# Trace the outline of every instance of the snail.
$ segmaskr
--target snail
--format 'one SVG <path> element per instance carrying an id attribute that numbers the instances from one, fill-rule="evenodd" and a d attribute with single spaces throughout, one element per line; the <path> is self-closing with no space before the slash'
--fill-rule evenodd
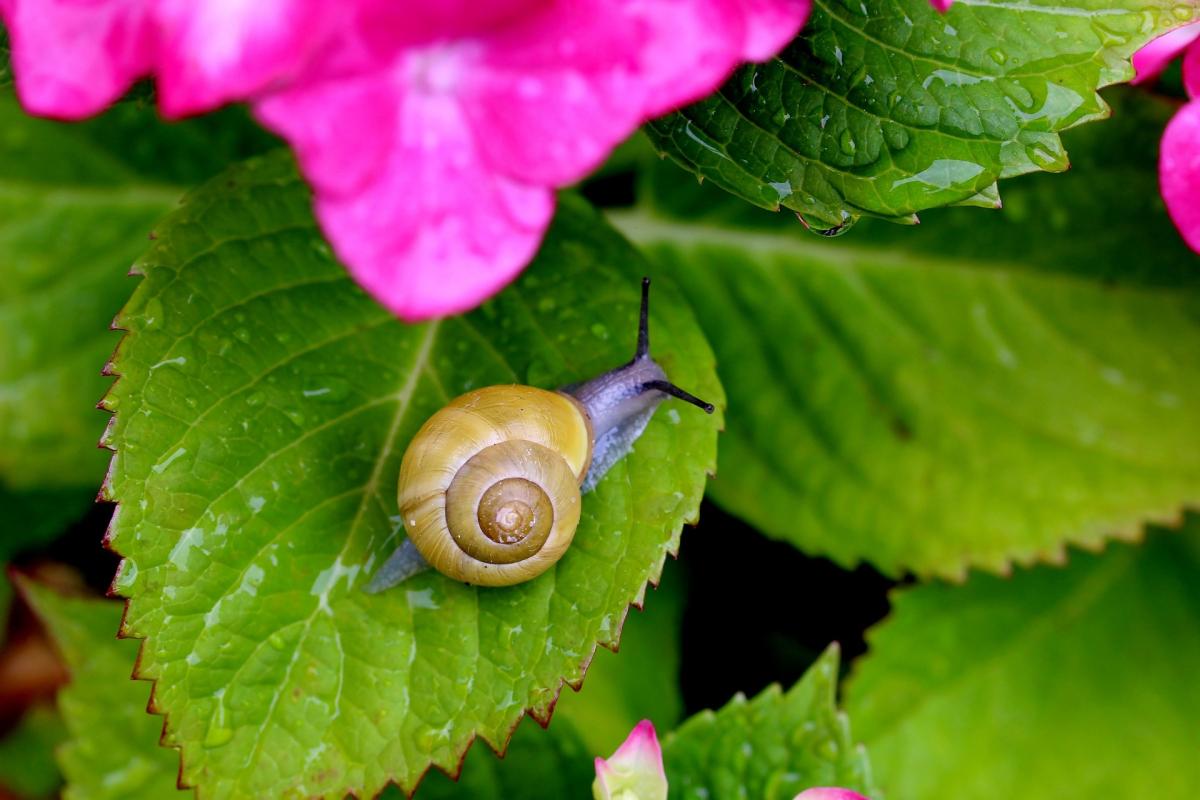
<path id="1" fill-rule="evenodd" d="M 491 386 L 465 393 L 435 413 L 416 433 L 402 459 L 398 483 L 398 505 L 408 537 L 376 572 L 365 591 L 377 594 L 430 567 L 466 584 L 501 587 L 533 579 L 558 561 L 571 543 L 581 514 L 581 496 L 594 488 L 607 471 L 630 451 L 660 403 L 670 395 L 713 413 L 714 407 L 669 382 L 663 369 L 649 355 L 648 319 L 649 279 L 643 278 L 636 354 L 630 362 L 588 381 L 553 391 L 521 385 Z"/>

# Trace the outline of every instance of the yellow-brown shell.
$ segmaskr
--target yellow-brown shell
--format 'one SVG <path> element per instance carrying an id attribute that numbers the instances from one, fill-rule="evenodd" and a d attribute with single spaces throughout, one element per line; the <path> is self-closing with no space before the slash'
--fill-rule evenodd
<path id="1" fill-rule="evenodd" d="M 398 486 L 398 501 L 407 534 L 426 561 L 442 573 L 471 585 L 502 586 L 529 580 L 554 565 L 571 543 L 581 513 L 580 485 L 590 465 L 594 435 L 586 413 L 572 397 L 532 387 L 515 385 L 486 387 L 460 396 L 433 415 L 415 435 L 402 461 Z"/>

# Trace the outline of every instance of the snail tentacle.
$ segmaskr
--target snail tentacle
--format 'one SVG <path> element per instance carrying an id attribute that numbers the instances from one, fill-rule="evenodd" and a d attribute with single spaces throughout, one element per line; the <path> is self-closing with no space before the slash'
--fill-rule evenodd
<path id="1" fill-rule="evenodd" d="M 632 360 L 591 380 L 564 390 L 580 401 L 590 418 L 596 438 L 591 467 L 584 479 L 582 490 L 586 493 L 595 487 L 611 467 L 624 457 L 644 430 L 658 405 L 670 395 L 690 403 L 712 414 L 713 406 L 671 383 L 663 369 L 649 354 L 649 278 L 643 278 L 636 351 Z"/>

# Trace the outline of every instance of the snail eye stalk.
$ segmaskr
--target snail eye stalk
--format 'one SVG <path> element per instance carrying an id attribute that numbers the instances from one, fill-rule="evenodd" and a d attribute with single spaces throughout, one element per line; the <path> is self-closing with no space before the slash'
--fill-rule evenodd
<path id="1" fill-rule="evenodd" d="M 708 414 L 714 413 L 714 406 L 667 381 L 661 380 L 653 380 L 642 384 L 643 391 L 650 390 L 657 390 L 701 408 Z"/>
<path id="2" fill-rule="evenodd" d="M 650 281 L 650 277 L 643 277 L 637 344 L 634 361 L 649 356 L 648 312 Z"/>

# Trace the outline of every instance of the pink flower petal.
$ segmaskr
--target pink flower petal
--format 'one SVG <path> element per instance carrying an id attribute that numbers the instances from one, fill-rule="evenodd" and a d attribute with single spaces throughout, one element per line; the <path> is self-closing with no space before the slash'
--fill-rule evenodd
<path id="1" fill-rule="evenodd" d="M 711 93 L 747 57 L 765 57 L 794 36 L 808 12 L 808 3 L 797 0 L 661 0 L 617 3 L 587 0 L 559 5 L 482 38 L 478 66 L 464 76 L 463 97 L 483 152 L 494 168 L 525 181 L 558 185 L 576 181 L 594 168 L 643 121 Z M 762 31 L 768 26 L 775 26 L 769 36 Z"/>
<path id="2" fill-rule="evenodd" d="M 615 797 L 635 797 L 639 800 L 667 800 L 668 786 L 662 760 L 662 753 L 651 721 L 643 720 L 631 732 L 625 741 L 609 759 L 595 758 L 596 777 L 593 787 L 594 797 L 598 800 L 608 800 Z"/>
<path id="3" fill-rule="evenodd" d="M 376 53 L 396 46 L 417 46 L 486 34 L 500 27 L 516 23 L 553 5 L 556 0 L 438 0 L 434 2 L 397 2 L 393 0 L 353 0 L 359 9 L 361 24 L 360 34 Z"/>
<path id="4" fill-rule="evenodd" d="M 1200 98 L 1200 44 L 1192 44 L 1185 53 L 1182 66 L 1183 85 L 1191 98 Z"/>
<path id="5" fill-rule="evenodd" d="M 34 114 L 65 119 L 79 119 L 95 114 L 125 93 L 136 79 L 149 73 L 154 63 L 157 48 L 148 3 L 143 0 L 8 0 L 0 8 L 11 41 L 13 69 L 17 92 L 25 109 Z"/>
<path id="6" fill-rule="evenodd" d="M 952 4 L 952 0 L 930 0 L 932 7 L 939 12 L 944 13 L 949 9 Z"/>
<path id="7" fill-rule="evenodd" d="M 340 257 L 375 296 L 403 317 L 415 319 L 467 310 L 511 280 L 534 254 L 552 211 L 552 188 L 582 178 L 647 117 L 712 90 L 738 63 L 752 43 L 747 8 L 789 27 L 773 33 L 778 42 L 792 37 L 808 10 L 807 0 L 656 0 L 652 2 L 583 0 L 528 11 L 530 0 L 501 0 L 481 7 L 483 17 L 504 22 L 467 38 L 420 41 L 428 32 L 441 32 L 454 21 L 433 10 L 405 16 L 370 0 L 366 15 L 356 20 L 362 34 L 354 53 L 326 53 L 299 85 L 256 102 L 258 118 L 291 142 L 316 192 L 316 212 Z"/>
<path id="8" fill-rule="evenodd" d="M 797 795 L 793 800 L 868 800 L 864 796 L 850 790 L 840 788 L 824 787 L 819 787 L 806 790 Z"/>
<path id="9" fill-rule="evenodd" d="M 748 61 L 763 61 L 775 55 L 793 40 L 811 12 L 811 1 L 782 3 L 777 0 L 743 0 L 744 13 L 747 21 L 747 34 L 741 56 Z"/>
<path id="10" fill-rule="evenodd" d="M 256 104 L 258 118 L 293 143 L 303 170 L 315 187 L 317 216 L 335 249 L 357 280 L 395 314 L 410 320 L 453 314 L 473 307 L 511 281 L 532 258 L 553 213 L 554 194 L 549 188 L 520 184 L 497 174 L 483 164 L 456 97 L 403 88 L 389 72 L 356 79 L 304 87 L 276 94 Z"/>
<path id="11" fill-rule="evenodd" d="M 1183 107 L 1168 124 L 1163 136 L 1161 145 L 1159 169 L 1161 192 L 1171 217 L 1186 242 L 1194 250 L 1200 253 L 1200 100 L 1194 100 Z"/>
<path id="12" fill-rule="evenodd" d="M 321 0 L 224 0 L 220 2 L 199 2 L 195 0 L 159 0 L 155 11 L 162 38 L 161 56 L 158 68 L 158 84 L 161 107 L 166 115 L 173 117 L 209 110 L 230 100 L 245 99 L 266 88 L 294 81 L 319 45 L 323 45 L 336 26 L 349 24 L 353 13 L 352 5 Z"/>
<path id="13" fill-rule="evenodd" d="M 1148 81 L 1158 76 L 1170 62 L 1180 55 L 1188 46 L 1200 36 L 1200 23 L 1193 23 L 1175 29 L 1153 40 L 1135 53 L 1131 59 L 1137 73 L 1132 83 L 1136 84 Z"/>
<path id="14" fill-rule="evenodd" d="M 78 118 L 98 111 L 142 75 L 157 72 L 161 107 L 169 117 L 198 112 L 238 98 L 250 100 L 259 119 L 290 141 L 314 190 L 317 216 L 341 258 L 372 293 L 401 316 L 414 319 L 466 310 L 510 281 L 532 257 L 553 212 L 553 189 L 582 178 L 645 120 L 710 93 L 742 60 L 766 58 L 793 38 L 809 11 L 811 0 L 445 0 L 434 3 L 399 3 L 389 0 L 0 0 L 0 11 L 12 32 L 15 70 L 23 102 L 36 113 Z"/>

